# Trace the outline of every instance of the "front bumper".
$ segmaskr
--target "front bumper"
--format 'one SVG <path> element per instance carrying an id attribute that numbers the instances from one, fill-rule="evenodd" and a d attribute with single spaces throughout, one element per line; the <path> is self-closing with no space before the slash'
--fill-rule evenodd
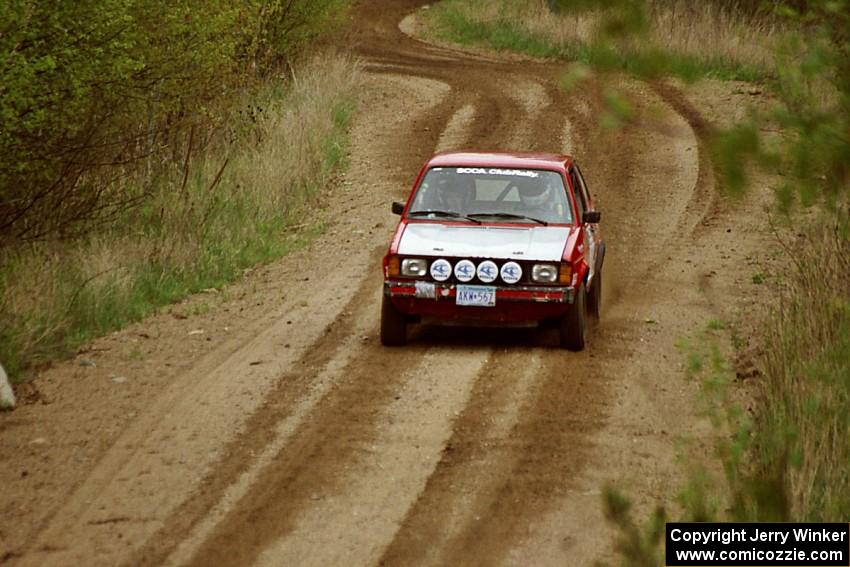
<path id="1" fill-rule="evenodd" d="M 461 306 L 456 304 L 456 284 L 406 280 L 391 280 L 384 283 L 384 295 L 388 297 L 399 311 L 408 315 L 453 320 L 512 322 L 539 321 L 561 317 L 567 312 L 574 299 L 574 288 L 570 286 L 490 286 L 496 288 L 496 304 L 491 307 Z"/>

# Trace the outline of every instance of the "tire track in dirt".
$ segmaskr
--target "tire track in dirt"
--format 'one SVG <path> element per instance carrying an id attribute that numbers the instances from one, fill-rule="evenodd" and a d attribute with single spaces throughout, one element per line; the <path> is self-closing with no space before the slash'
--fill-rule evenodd
<path id="1" fill-rule="evenodd" d="M 518 519 L 512 510 L 489 512 L 497 517 L 494 528 L 473 528 L 445 553 L 459 564 L 476 564 L 483 553 L 483 563 L 520 564 L 560 564 L 566 556 L 577 564 L 586 564 L 599 557 L 598 541 L 606 541 L 608 527 L 601 516 L 599 487 L 612 477 L 617 479 L 644 457 L 651 454 L 662 463 L 674 463 L 676 455 L 666 436 L 680 424 L 698 422 L 680 402 L 689 395 L 670 395 L 669 386 L 655 384 L 654 377 L 675 378 L 678 369 L 670 360 L 636 359 L 636 353 L 666 357 L 677 331 L 648 334 L 641 326 L 671 312 L 663 304 L 688 298 L 690 291 L 679 284 L 660 280 L 655 272 L 663 263 L 670 270 L 673 250 L 690 245 L 677 231 L 682 227 L 700 224 L 706 209 L 691 206 L 700 191 L 713 192 L 695 156 L 694 135 L 670 107 L 657 114 L 658 98 L 643 89 L 639 90 L 639 113 L 654 117 L 652 122 L 636 120 L 617 133 L 587 132 L 595 111 L 574 118 L 579 144 L 574 154 L 584 155 L 585 176 L 594 175 L 593 187 L 605 214 L 606 235 L 610 247 L 606 262 L 604 332 L 593 337 L 589 351 L 598 358 L 578 363 L 578 371 L 601 377 L 608 400 L 600 409 L 600 428 L 587 434 L 588 462 L 572 473 L 563 493 L 554 493 L 536 515 L 526 513 L 534 507 L 517 502 Z M 653 198 L 659 182 L 667 178 L 676 181 L 676 188 L 659 200 L 669 203 L 661 219 Z M 657 465 L 650 478 L 670 480 L 671 470 Z M 648 410 L 659 405 L 651 395 L 671 400 L 659 416 Z M 629 467 L 620 472 L 609 463 L 618 459 L 629 459 Z M 657 241 L 650 244 L 637 237 L 647 232 L 648 225 Z M 636 163 L 646 164 L 639 178 L 631 173 Z M 640 442 L 647 448 L 639 451 L 628 444 Z M 482 539 L 493 545 L 475 547 Z M 514 525 L 513 535 L 503 524 Z M 610 164 L 623 164 L 611 172 Z"/>
<path id="2" fill-rule="evenodd" d="M 592 350 L 572 358 L 567 373 L 561 353 L 546 351 L 543 356 L 540 372 L 540 387 L 522 408 L 516 425 L 509 438 L 509 452 L 488 474 L 496 478 L 488 490 L 477 492 L 465 525 L 453 534 L 441 551 L 439 558 L 434 564 L 493 565 L 500 563 L 512 547 L 526 535 L 530 525 L 549 511 L 550 506 L 565 494 L 574 478 L 582 469 L 591 452 L 590 440 L 594 432 L 600 429 L 604 423 L 606 395 L 605 382 L 598 380 L 589 361 Z"/>
<path id="3" fill-rule="evenodd" d="M 309 409 L 302 409 L 311 399 L 327 390 L 333 382 L 322 382 L 333 377 L 326 376 L 332 363 L 351 354 L 349 350 L 355 342 L 361 340 L 364 331 L 363 320 L 371 320 L 370 313 L 366 313 L 362 297 L 375 289 L 377 277 L 366 277 L 335 321 L 293 366 L 292 370 L 282 376 L 262 407 L 255 412 L 245 425 L 246 432 L 233 439 L 223 451 L 223 457 L 199 484 L 196 494 L 176 509 L 156 534 L 127 563 L 131 565 L 162 565 L 176 549 L 181 542 L 195 539 L 201 534 L 193 534 L 200 526 L 202 534 L 211 530 L 207 527 L 198 525 L 202 519 L 206 521 L 215 516 L 214 507 L 228 497 L 235 498 L 228 492 L 248 475 L 278 438 L 286 434 L 278 428 Z M 372 255 L 373 261 L 378 261 L 383 250 L 378 249 Z"/>
<path id="4" fill-rule="evenodd" d="M 347 464 L 340 488 L 314 494 L 311 506 L 300 515 L 294 530 L 269 545 L 260 556 L 256 565 L 270 567 L 283 564 L 302 565 L 374 565 L 382 549 L 395 533 L 399 522 L 430 475 L 452 428 L 453 418 L 465 405 L 472 385 L 479 377 L 490 350 L 488 345 L 450 348 L 432 348 L 426 353 L 417 367 L 411 369 L 391 402 L 379 410 L 379 427 L 368 444 L 362 461 Z M 361 537 L 365 530 L 369 537 Z"/>
<path id="5" fill-rule="evenodd" d="M 710 144 L 714 129 L 701 115 L 698 110 L 691 105 L 677 88 L 667 83 L 658 81 L 651 83 L 652 90 L 672 109 L 687 122 L 696 139 L 698 155 L 698 175 L 693 196 L 688 205 L 691 221 L 682 224 L 679 229 L 688 234 L 694 234 L 710 214 L 715 213 L 721 204 L 717 197 L 722 188 L 719 183 L 722 177 L 719 172 L 717 166 L 712 162 Z"/>
<path id="6" fill-rule="evenodd" d="M 465 146 L 469 139 L 468 132 L 474 120 L 478 110 L 474 104 L 466 104 L 454 113 L 440 136 L 436 148 L 437 152 L 447 151 Z"/>
<path id="7" fill-rule="evenodd" d="M 440 460 L 414 505 L 408 512 L 392 542 L 384 552 L 378 563 L 384 565 L 441 564 L 439 555 L 454 532 L 470 521 L 470 515 L 476 512 L 474 504 L 478 494 L 492 492 L 495 488 L 492 483 L 500 478 L 493 468 L 511 460 L 508 454 L 512 449 L 509 435 L 517 422 L 518 414 L 535 382 L 540 365 L 539 355 L 532 351 L 522 360 L 506 349 L 496 351 L 482 370 L 468 402 L 454 423 L 452 435 L 443 449 Z"/>
<path id="8" fill-rule="evenodd" d="M 543 129 L 539 129 L 541 126 L 540 117 L 546 114 L 544 111 L 552 106 L 553 102 L 550 97 L 550 92 L 539 81 L 524 79 L 512 84 L 507 90 L 506 95 L 519 106 L 522 112 L 521 118 L 518 117 L 520 126 L 519 132 L 515 139 L 511 141 L 514 148 L 531 151 L 548 146 L 551 152 L 551 141 L 548 137 L 549 128 L 544 124 Z"/>
<path id="9" fill-rule="evenodd" d="M 292 435 L 284 450 L 261 472 L 248 492 L 228 514 L 186 565 L 234 564 L 251 565 L 268 545 L 293 529 L 298 515 L 313 504 L 312 495 L 333 491 L 345 477 L 345 470 L 364 457 L 367 445 L 374 436 L 381 408 L 389 404 L 396 394 L 401 383 L 419 368 L 427 347 L 410 347 L 403 351 L 385 352 L 381 346 L 373 344 L 348 364 L 342 373 L 344 381 L 338 384 Z"/>
<path id="10" fill-rule="evenodd" d="M 591 185 L 610 216 L 630 215 L 632 222 L 616 221 L 606 223 L 608 243 L 625 243 L 606 258 L 606 272 L 620 289 L 614 295 L 606 285 L 605 333 L 595 333 L 586 352 L 571 356 L 567 366 L 559 355 L 548 352 L 541 370 L 543 384 L 536 399 L 526 407 L 511 438 L 518 445 L 513 453 L 502 458 L 496 472 L 486 471 L 500 479 L 478 493 L 471 520 L 447 541 L 432 564 L 524 564 L 529 555 L 511 555 L 542 523 L 550 533 L 550 543 L 566 532 L 545 519 L 567 507 L 572 517 L 583 515 L 573 509 L 577 500 L 584 498 L 583 474 L 592 460 L 600 458 L 595 439 L 605 429 L 611 409 L 612 381 L 629 363 L 632 353 L 621 345 L 637 340 L 635 327 L 626 314 L 654 301 L 643 286 L 636 284 L 652 273 L 654 262 L 643 262 L 636 267 L 631 260 L 639 255 L 661 262 L 666 254 L 664 246 L 650 246 L 629 236 L 643 233 L 648 222 L 656 226 L 649 187 L 641 187 L 632 174 L 635 162 L 659 164 L 658 174 L 646 175 L 644 179 L 663 179 L 668 163 L 689 171 L 688 160 L 649 157 L 641 154 L 651 148 L 662 156 L 667 152 L 685 155 L 677 128 L 671 128 L 667 137 L 652 139 L 652 132 L 661 126 L 635 122 L 619 132 L 588 134 L 587 124 L 595 122 L 593 108 L 584 122 L 576 115 L 573 130 L 582 141 L 582 151 L 596 157 L 588 161 L 595 172 L 605 172 Z M 665 197 L 673 203 L 690 203 L 693 186 L 677 171 L 669 175 L 679 183 L 677 190 Z M 594 538 L 586 524 L 570 521 L 569 545 Z M 678 214 L 670 214 L 663 222 L 673 230 L 693 214 L 685 205 Z M 559 552 L 554 550 L 551 556 L 540 555 L 540 563 L 558 563 Z M 662 242 L 676 233 L 661 230 Z M 645 148 L 635 148 L 632 140 L 643 140 Z M 570 368 L 570 376 L 563 376 L 564 367 Z M 406 564 L 389 560 L 387 564 Z M 612 145 L 612 138 L 621 142 Z M 605 163 L 593 164 L 594 159 Z"/>

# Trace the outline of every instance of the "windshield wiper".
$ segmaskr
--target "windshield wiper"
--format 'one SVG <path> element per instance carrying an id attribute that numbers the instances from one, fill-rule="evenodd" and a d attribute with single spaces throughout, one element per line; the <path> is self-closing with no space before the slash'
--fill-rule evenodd
<path id="1" fill-rule="evenodd" d="M 549 224 L 547 221 L 525 215 L 500 212 L 481 212 L 479 213 L 472 213 L 467 216 L 476 218 L 484 216 L 501 218 L 512 219 L 518 219 L 529 220 L 540 224 L 546 226 Z"/>
<path id="2" fill-rule="evenodd" d="M 481 224 L 481 221 L 470 216 L 464 215 L 453 211 L 433 210 L 419 210 L 417 211 L 408 212 L 408 216 L 424 216 L 430 214 L 463 219 L 477 224 Z"/>

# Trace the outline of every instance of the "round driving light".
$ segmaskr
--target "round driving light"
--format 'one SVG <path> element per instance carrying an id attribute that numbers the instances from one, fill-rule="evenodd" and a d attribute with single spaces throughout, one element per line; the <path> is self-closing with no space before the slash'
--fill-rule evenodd
<path id="1" fill-rule="evenodd" d="M 476 273 L 476 266 L 469 260 L 464 259 L 455 264 L 454 273 L 457 280 L 464 283 L 472 280 Z"/>
<path id="2" fill-rule="evenodd" d="M 509 284 L 514 284 L 520 281 L 522 274 L 522 268 L 518 263 L 511 261 L 502 265 L 500 272 L 502 280 Z"/>
<path id="3" fill-rule="evenodd" d="M 452 273 L 452 266 L 446 259 L 439 259 L 431 263 L 430 270 L 430 275 L 435 280 L 441 282 L 448 280 Z"/>
<path id="4" fill-rule="evenodd" d="M 499 271 L 498 266 L 493 262 L 488 260 L 480 263 L 477 269 L 477 275 L 479 280 L 484 283 L 492 283 L 498 277 Z"/>

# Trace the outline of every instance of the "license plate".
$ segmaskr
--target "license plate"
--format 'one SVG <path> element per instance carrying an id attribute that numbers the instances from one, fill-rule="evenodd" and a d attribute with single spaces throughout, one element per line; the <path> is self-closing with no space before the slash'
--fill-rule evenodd
<path id="1" fill-rule="evenodd" d="M 496 288 L 487 286 L 476 286 L 458 285 L 456 288 L 456 304 L 463 306 L 483 306 L 490 307 L 495 306 L 496 298 Z"/>

